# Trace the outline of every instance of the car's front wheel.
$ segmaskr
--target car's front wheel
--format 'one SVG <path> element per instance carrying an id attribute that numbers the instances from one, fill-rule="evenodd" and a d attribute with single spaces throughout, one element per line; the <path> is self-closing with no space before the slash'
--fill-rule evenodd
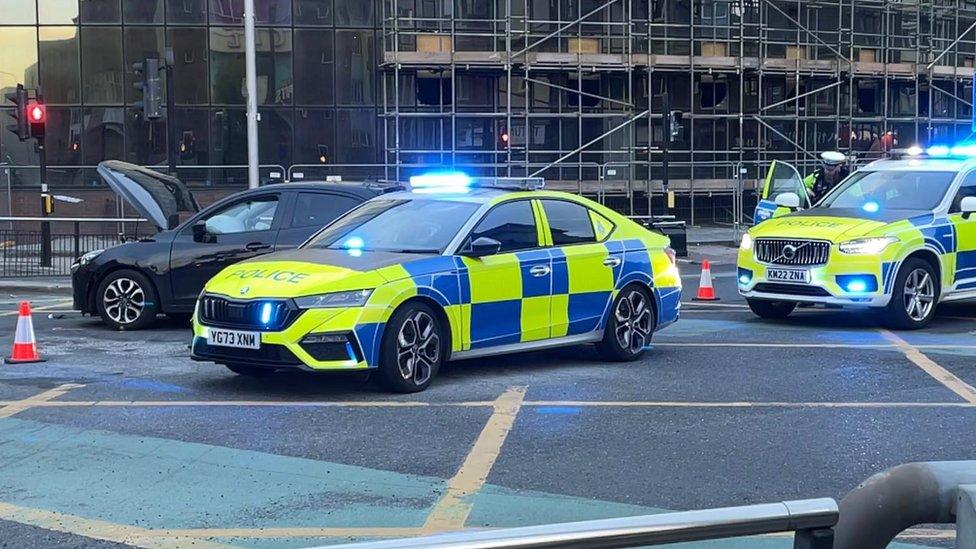
<path id="1" fill-rule="evenodd" d="M 96 303 L 99 314 L 105 323 L 116 330 L 137 330 L 145 328 L 153 323 L 159 310 L 158 300 L 153 285 L 145 275 L 137 271 L 126 269 L 112 272 L 104 278 L 97 288 Z"/>
<path id="2" fill-rule="evenodd" d="M 752 312 L 761 318 L 773 320 L 781 320 L 786 318 L 794 311 L 798 304 L 794 302 L 761 300 L 757 299 L 747 299 L 748 306 Z"/>
<path id="3" fill-rule="evenodd" d="M 437 373 L 444 359 L 446 353 L 443 329 L 435 312 L 428 305 L 418 302 L 413 302 L 402 307 L 393 314 L 386 326 L 381 346 L 381 358 L 379 366 L 379 378 L 383 386 L 392 391 L 403 393 L 419 392 L 427 388 Z"/>
<path id="4" fill-rule="evenodd" d="M 624 288 L 613 302 L 602 341 L 597 344 L 598 352 L 607 360 L 622 362 L 638 360 L 650 343 L 656 322 L 650 295 L 642 286 L 632 285 Z"/>
<path id="5" fill-rule="evenodd" d="M 891 299 L 884 314 L 884 320 L 887 325 L 896 329 L 911 330 L 923 328 L 929 324 L 934 316 L 939 297 L 940 285 L 936 272 L 928 262 L 918 258 L 909 258 L 902 265 L 896 278 Z"/>

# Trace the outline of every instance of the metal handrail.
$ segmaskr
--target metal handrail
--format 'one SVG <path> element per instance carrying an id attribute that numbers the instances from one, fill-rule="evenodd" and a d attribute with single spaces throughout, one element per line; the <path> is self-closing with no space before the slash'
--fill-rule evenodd
<path id="1" fill-rule="evenodd" d="M 422 537 L 333 546 L 362 549 L 418 548 L 456 549 L 535 548 L 589 548 L 593 547 L 620 548 L 787 532 L 810 532 L 832 528 L 838 519 L 838 505 L 832 498 L 821 498 L 785 502 L 670 513 L 506 529 L 448 533 Z"/>

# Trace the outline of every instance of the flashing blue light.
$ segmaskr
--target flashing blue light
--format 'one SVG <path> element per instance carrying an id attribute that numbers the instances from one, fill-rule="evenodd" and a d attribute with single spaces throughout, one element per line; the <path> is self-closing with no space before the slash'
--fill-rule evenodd
<path id="1" fill-rule="evenodd" d="M 262 305 L 260 312 L 260 322 L 264 325 L 270 324 L 273 310 L 273 304 L 267 302 Z"/>
<path id="2" fill-rule="evenodd" d="M 365 245 L 364 240 L 360 237 L 354 236 L 349 238 L 343 242 L 342 247 L 347 249 L 354 250 L 361 250 Z"/>
<path id="3" fill-rule="evenodd" d="M 854 275 L 838 275 L 836 278 L 838 285 L 848 293 L 859 294 L 874 292 L 878 291 L 878 281 L 876 277 L 868 274 L 856 274 Z"/>
<path id="4" fill-rule="evenodd" d="M 739 268 L 738 271 L 738 281 L 740 285 L 748 285 L 751 281 L 753 276 L 753 272 L 747 269 Z"/>
<path id="5" fill-rule="evenodd" d="M 740 275 L 738 281 L 739 279 L 740 284 L 747 285 L 750 281 L 750 277 L 749 277 L 745 275 Z"/>
<path id="6" fill-rule="evenodd" d="M 869 201 L 862 206 L 862 209 L 866 212 L 870 213 L 874 213 L 879 212 L 880 206 L 877 202 L 873 201 Z"/>
<path id="7" fill-rule="evenodd" d="M 949 147 L 941 145 L 937 145 L 928 148 L 927 153 L 929 156 L 936 157 L 945 157 L 949 156 L 951 151 Z"/>
<path id="8" fill-rule="evenodd" d="M 363 253 L 361 249 L 356 248 L 352 248 L 347 250 L 347 254 L 352 257 L 361 257 Z"/>
<path id="9" fill-rule="evenodd" d="M 847 290 L 850 292 L 859 293 L 865 291 L 868 285 L 862 280 L 855 280 L 847 283 Z"/>
<path id="10" fill-rule="evenodd" d="M 436 189 L 453 190 L 468 189 L 471 184 L 471 179 L 468 175 L 461 172 L 437 172 L 413 176 L 409 180 L 410 184 L 413 189 Z"/>
<path id="11" fill-rule="evenodd" d="M 957 157 L 971 157 L 976 156 L 976 145 L 970 143 L 968 144 L 962 144 L 952 147 L 950 154 Z"/>

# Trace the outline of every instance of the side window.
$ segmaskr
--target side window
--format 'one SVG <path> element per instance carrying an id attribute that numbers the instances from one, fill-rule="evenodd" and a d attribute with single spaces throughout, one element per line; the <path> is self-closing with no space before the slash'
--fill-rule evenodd
<path id="1" fill-rule="evenodd" d="M 581 205 L 572 202 L 559 200 L 541 200 L 550 229 L 554 246 L 559 246 L 575 244 L 596 242 L 594 226 L 587 208 Z"/>
<path id="2" fill-rule="evenodd" d="M 533 211 L 529 200 L 521 200 L 513 202 L 505 203 L 492 209 L 471 233 L 470 241 L 482 237 L 493 238 L 501 243 L 500 253 L 510 252 L 538 247 L 538 234 Z"/>
<path id="3" fill-rule="evenodd" d="M 976 196 L 976 170 L 966 175 L 950 207 L 950 213 L 957 213 L 961 212 L 961 204 L 963 199 L 967 197 Z"/>
<path id="4" fill-rule="evenodd" d="M 341 215 L 360 204 L 360 200 L 348 196 L 328 193 L 303 192 L 298 194 L 290 227 L 307 227 L 311 226 L 322 227 L 331 222 Z"/>
<path id="5" fill-rule="evenodd" d="M 213 234 L 230 234 L 269 230 L 273 224 L 279 204 L 277 196 L 265 196 L 231 204 L 205 219 L 207 232 Z"/>

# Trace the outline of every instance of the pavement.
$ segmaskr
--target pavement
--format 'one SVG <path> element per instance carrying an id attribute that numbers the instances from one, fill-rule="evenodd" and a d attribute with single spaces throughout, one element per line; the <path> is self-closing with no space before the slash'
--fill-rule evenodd
<path id="1" fill-rule="evenodd" d="M 703 243 L 682 266 L 686 292 L 681 321 L 657 334 L 644 359 L 628 364 L 604 363 L 585 346 L 447 364 L 428 391 L 410 396 L 387 394 L 362 377 L 284 373 L 261 379 L 241 378 L 216 365 L 189 361 L 187 325 L 164 319 L 155 330 L 117 333 L 70 310 L 70 295 L 4 289 L 0 297 L 0 344 L 10 348 L 19 298 L 29 298 L 44 363 L 0 366 L 0 540 L 17 547 L 297 547 L 473 528 L 495 528 L 819 497 L 840 498 L 872 473 L 910 461 L 976 459 L 976 343 L 976 311 L 971 303 L 942 307 L 933 325 L 925 331 L 892 333 L 878 327 L 871 317 L 847 311 L 804 309 L 779 324 L 755 319 L 735 292 L 734 249 Z M 930 525 L 909 530 L 892 548 L 949 547 L 955 542 L 952 528 Z M 789 535 L 683 544 L 691 548 L 789 548 Z M 691 302 L 704 253 L 712 261 L 719 302 Z"/>

